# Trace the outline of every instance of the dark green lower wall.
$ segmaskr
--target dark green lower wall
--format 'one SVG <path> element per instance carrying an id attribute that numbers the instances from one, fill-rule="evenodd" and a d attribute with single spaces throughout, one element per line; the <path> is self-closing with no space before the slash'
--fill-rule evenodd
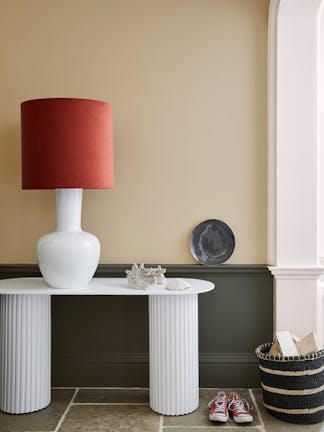
<path id="1" fill-rule="evenodd" d="M 52 296 L 52 386 L 141 386 L 148 387 L 148 302 L 146 297 L 118 296 Z M 188 265 L 167 265 L 167 277 L 200 278 L 215 282 L 216 290 L 199 296 L 199 327 L 200 387 L 255 387 L 260 385 L 256 358 L 254 354 L 255 347 L 259 344 L 272 339 L 272 313 L 273 309 L 272 278 L 265 265 L 234 265 L 212 266 Z M 0 265 L 0 278 L 35 276 L 39 275 L 36 265 Z M 127 265 L 100 265 L 96 277 L 123 277 Z"/>

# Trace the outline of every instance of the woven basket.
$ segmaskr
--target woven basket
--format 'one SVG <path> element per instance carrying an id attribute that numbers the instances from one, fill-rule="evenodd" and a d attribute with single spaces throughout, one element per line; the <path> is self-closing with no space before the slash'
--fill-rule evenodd
<path id="1" fill-rule="evenodd" d="M 324 421 L 324 349 L 316 353 L 312 354 L 295 357 L 270 356 L 268 353 L 272 343 L 268 343 L 258 346 L 255 352 L 259 360 L 259 364 L 263 394 L 263 403 L 268 412 L 274 416 L 282 420 L 293 423 L 305 424 L 318 423 Z"/>

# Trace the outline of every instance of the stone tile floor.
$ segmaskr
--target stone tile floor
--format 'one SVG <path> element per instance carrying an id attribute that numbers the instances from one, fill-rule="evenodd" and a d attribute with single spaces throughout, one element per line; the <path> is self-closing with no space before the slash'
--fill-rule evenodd
<path id="1" fill-rule="evenodd" d="M 254 418 L 253 422 L 244 426 L 229 422 L 225 424 L 220 424 L 209 421 L 208 416 L 207 403 L 217 393 L 219 389 L 200 389 L 200 406 L 198 410 L 190 414 L 182 416 L 162 416 L 150 410 L 148 403 L 148 389 L 123 389 L 57 388 L 52 390 L 52 402 L 50 406 L 38 412 L 22 415 L 13 415 L 0 413 L 0 432 L 211 432 L 217 430 L 224 429 L 228 432 L 237 432 L 241 431 L 250 432 L 299 432 L 324 432 L 324 424 L 310 425 L 296 425 L 280 421 L 274 418 L 265 411 L 262 405 L 262 395 L 260 389 L 234 389 L 256 407 L 253 412 Z"/>

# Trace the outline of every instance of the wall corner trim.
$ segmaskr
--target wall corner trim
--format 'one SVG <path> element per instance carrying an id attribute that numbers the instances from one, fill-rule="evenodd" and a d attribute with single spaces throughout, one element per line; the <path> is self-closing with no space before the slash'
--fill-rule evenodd
<path id="1" fill-rule="evenodd" d="M 277 279 L 317 279 L 320 275 L 324 273 L 324 267 L 286 267 L 268 266 L 269 270 L 273 276 Z"/>

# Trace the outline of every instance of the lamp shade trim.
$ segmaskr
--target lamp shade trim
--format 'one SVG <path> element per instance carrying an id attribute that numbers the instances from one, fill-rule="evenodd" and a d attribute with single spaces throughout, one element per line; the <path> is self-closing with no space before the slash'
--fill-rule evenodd
<path id="1" fill-rule="evenodd" d="M 26 101 L 21 104 L 22 163 L 22 189 L 91 188 L 112 188 L 114 184 L 113 155 L 113 135 L 112 108 L 110 104 L 98 100 L 70 98 L 46 98 Z"/>

